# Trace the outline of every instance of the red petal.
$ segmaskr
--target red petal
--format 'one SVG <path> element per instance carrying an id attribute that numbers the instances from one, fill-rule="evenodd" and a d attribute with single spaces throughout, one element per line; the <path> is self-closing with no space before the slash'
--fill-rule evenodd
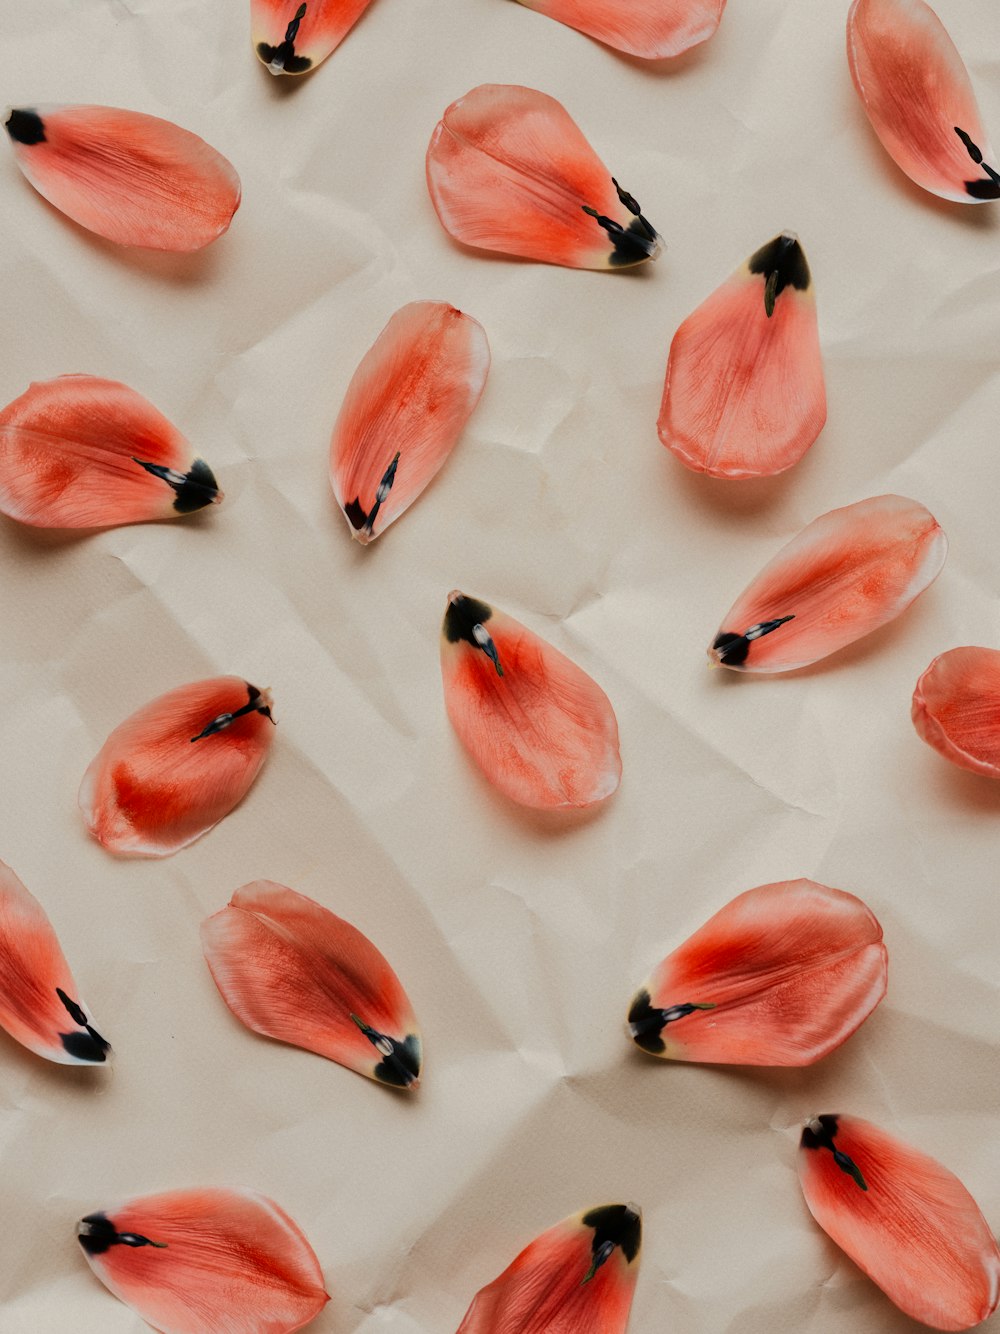
<path id="1" fill-rule="evenodd" d="M 809 1210 L 822 1228 L 902 1311 L 936 1330 L 954 1331 L 969 1329 L 990 1317 L 1000 1301 L 1000 1251 L 976 1203 L 961 1182 L 943 1166 L 866 1121 L 839 1115 L 814 1118 L 804 1130 L 799 1155 L 799 1175 Z"/>
<path id="2" fill-rule="evenodd" d="M 887 959 L 881 927 L 867 906 L 853 895 L 804 879 L 761 886 L 737 896 L 661 963 L 633 1001 L 629 1015 L 630 1032 L 640 1048 L 669 1059 L 743 1065 L 801 1066 L 814 1063 L 841 1045 L 869 1015 L 886 994 Z"/>
<path id="3" fill-rule="evenodd" d="M 91 834 L 111 852 L 158 857 L 175 852 L 207 832 L 242 800 L 257 776 L 271 745 L 270 696 L 233 675 L 195 682 L 164 694 L 134 713 L 113 731 L 84 776 L 78 800 Z"/>
<path id="4" fill-rule="evenodd" d="M 306 896 L 269 881 L 256 881 L 235 892 L 228 906 L 202 923 L 202 939 L 206 960 L 226 1004 L 246 1026 L 261 1034 L 313 1051 L 376 1080 L 400 1087 L 412 1087 L 419 1077 L 421 1040 L 410 1003 L 396 975 L 376 947 L 354 927 Z"/>
<path id="5" fill-rule="evenodd" d="M 195 251 L 207 245 L 227 230 L 241 200 L 240 180 L 231 164 L 198 136 L 168 121 L 136 112 L 100 106 L 52 106 L 11 111 L 6 126 L 19 167 L 36 190 L 54 206 L 83 227 L 121 245 L 171 251 Z"/>
<path id="6" fill-rule="evenodd" d="M 21 1044 L 41 1056 L 60 1064 L 104 1064 L 111 1048 L 90 1024 L 77 988 L 54 931 L 42 907 L 10 868 L 0 861 L 0 1025 Z"/>
<path id="7" fill-rule="evenodd" d="M 634 1207 L 618 1204 L 599 1207 L 571 1217 L 545 1232 L 528 1245 L 498 1278 L 478 1292 L 456 1334 L 556 1334 L 625 1334 L 638 1269 L 641 1243 L 641 1219 Z"/>
<path id="8" fill-rule="evenodd" d="M 223 498 L 212 473 L 176 428 L 139 394 L 121 383 L 87 375 L 65 375 L 50 381 L 33 383 L 27 391 L 0 411 L 0 511 L 19 521 L 41 527 L 70 528 L 102 527 L 187 514 Z"/>
<path id="9" fill-rule="evenodd" d="M 88 1215 L 78 1226 L 78 1237 L 89 1264 L 105 1287 L 163 1334 L 290 1334 L 308 1324 L 329 1301 L 317 1257 L 299 1227 L 273 1201 L 251 1192 L 207 1188 L 169 1192 L 133 1200 L 113 1209 Z"/>
<path id="10" fill-rule="evenodd" d="M 1000 777 L 1000 651 L 979 647 L 960 647 L 948 651 L 934 659 L 918 681 L 912 700 L 912 719 L 919 735 L 947 759 L 964 768 L 993 777 Z"/>
<path id="11" fill-rule="evenodd" d="M 767 476 L 782 472 L 798 461 L 818 436 L 826 421 L 826 397 L 815 305 L 808 266 L 797 239 L 785 233 L 760 249 L 680 325 L 672 341 L 658 426 L 660 439 L 688 468 L 717 477 L 740 478 Z"/>
<path id="12" fill-rule="evenodd" d="M 371 541 L 412 504 L 444 464 L 482 394 L 491 360 L 487 337 L 478 322 L 446 303 L 414 302 L 397 311 L 359 365 L 351 381 L 331 441 L 330 467 L 333 489 L 354 536 L 363 543 Z"/>
<path id="13" fill-rule="evenodd" d="M 719 26 L 727 0 L 620 0 L 619 4 L 612 0 L 520 0 L 526 6 L 565 24 L 618 50 L 646 59 L 659 59 L 676 56 L 712 37 Z"/>
<path id="14" fill-rule="evenodd" d="M 847 48 L 852 78 L 876 134 L 897 165 L 920 186 L 946 199 L 969 203 L 1000 197 L 1000 184 L 982 169 L 956 129 L 963 131 L 990 165 L 996 165 L 965 65 L 936 13 L 922 0 L 855 0 L 848 17 Z"/>
<path id="15" fill-rule="evenodd" d="M 447 711 L 460 740 L 486 777 L 512 800 L 533 808 L 582 807 L 604 800 L 618 788 L 621 775 L 617 722 L 611 704 L 599 686 L 569 659 L 512 618 L 475 599 L 452 592 L 442 628 L 441 661 Z"/>
<path id="16" fill-rule="evenodd" d="M 331 54 L 366 10 L 372 0 L 251 0 L 252 39 L 257 56 L 272 74 L 299 75 L 312 70 Z"/>
<path id="17" fill-rule="evenodd" d="M 739 670 L 778 673 L 803 667 L 833 653 L 895 619 L 938 576 L 947 552 L 947 539 L 931 514 L 921 504 L 892 494 L 864 500 L 818 517 L 789 542 L 747 587 L 727 614 L 709 652 L 712 660 Z"/>
<path id="18" fill-rule="evenodd" d="M 519 86 L 481 85 L 448 107 L 434 132 L 427 154 L 427 179 L 431 198 L 443 226 L 457 241 L 473 247 L 572 267 L 600 269 L 626 267 L 657 257 L 662 243 L 652 227 L 619 196 L 610 174 L 561 104 L 543 93 Z M 592 210 L 611 223 L 610 232 L 587 210 Z"/>

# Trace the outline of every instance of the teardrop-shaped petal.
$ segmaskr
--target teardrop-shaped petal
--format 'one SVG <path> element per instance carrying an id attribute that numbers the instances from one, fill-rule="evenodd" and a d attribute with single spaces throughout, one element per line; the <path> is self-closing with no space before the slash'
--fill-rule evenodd
<path id="1" fill-rule="evenodd" d="M 543 0 L 521 0 L 522 4 L 602 42 L 613 48 L 643 59 L 660 59 L 674 57 L 714 36 L 722 17 L 727 0 L 617 0 Z"/>
<path id="2" fill-rule="evenodd" d="M 241 200 L 240 177 L 228 160 L 195 134 L 165 120 L 137 112 L 101 106 L 77 105 L 14 109 L 5 123 L 19 168 L 35 189 L 56 208 L 85 228 L 120 245 L 181 252 L 199 250 L 226 232 Z"/>
<path id="3" fill-rule="evenodd" d="M 936 657 L 917 682 L 912 701 L 912 720 L 919 735 L 943 756 L 961 767 L 1000 779 L 1000 650 L 971 646 L 952 649 Z"/>
<path id="4" fill-rule="evenodd" d="M 229 1008 L 251 1030 L 317 1053 L 380 1082 L 404 1088 L 415 1086 L 421 1070 L 421 1037 L 412 1009 L 400 981 L 378 949 L 357 929 L 310 898 L 274 882 L 258 880 L 237 890 L 227 906 L 202 924 L 202 946 L 214 980 Z"/>
<path id="5" fill-rule="evenodd" d="M 372 0 L 251 0 L 252 41 L 258 57 L 273 75 L 299 75 L 314 69 L 333 52 L 368 7 Z"/>
<path id="6" fill-rule="evenodd" d="M 42 1057 L 60 1064 L 102 1064 L 107 1060 L 110 1046 L 92 1025 L 54 931 L 42 907 L 8 866 L 0 861 L 0 1025 L 21 1044 Z"/>
<path id="7" fill-rule="evenodd" d="M 534 808 L 585 807 L 604 800 L 618 788 L 621 774 L 617 721 L 609 700 L 597 684 L 573 662 L 514 619 L 478 600 L 455 591 L 449 597 L 442 629 L 441 660 L 446 708 L 459 739 L 489 781 L 515 802 Z"/>
<path id="8" fill-rule="evenodd" d="M 804 879 L 760 886 L 735 897 L 659 965 L 634 998 L 628 1016 L 629 1032 L 640 1049 L 668 1059 L 726 1064 L 785 1066 L 808 1066 L 831 1052 L 852 1035 L 884 997 L 887 983 L 887 956 L 879 923 L 864 903 L 853 895 Z"/>
<path id="9" fill-rule="evenodd" d="M 611 1203 L 572 1216 L 541 1234 L 523 1250 L 500 1276 L 478 1292 L 456 1334 L 568 1334 L 625 1334 L 639 1266 L 641 1246 L 641 1217 L 635 1206 Z"/>
<path id="10" fill-rule="evenodd" d="M 90 832 L 106 849 L 117 854 L 161 857 L 173 853 L 206 833 L 241 801 L 253 783 L 269 751 L 272 737 L 271 695 L 233 675 L 186 684 L 159 697 L 130 716 L 112 732 L 84 776 L 78 800 Z"/>
<path id="11" fill-rule="evenodd" d="M 329 1301 L 317 1257 L 299 1226 L 271 1200 L 252 1192 L 228 1189 L 202 1188 L 172 1191 L 132 1200 L 113 1208 L 89 1214 L 77 1225 L 78 1240 L 92 1269 L 107 1289 L 162 1334 L 291 1334 L 307 1325 Z"/>
<path id="12" fill-rule="evenodd" d="M 847 48 L 852 78 L 873 128 L 889 155 L 914 182 L 942 198 L 967 203 L 1000 198 L 1000 182 L 990 141 L 984 127 L 966 67 L 935 11 L 922 0 L 855 0 L 848 17 Z"/>
<path id="13" fill-rule="evenodd" d="M 351 381 L 332 435 L 330 458 L 331 483 L 355 539 L 368 544 L 413 503 L 444 464 L 480 398 L 490 366 L 490 351 L 484 330 L 478 322 L 446 303 L 424 301 L 412 303 L 397 311 L 362 360 Z"/>
<path id="14" fill-rule="evenodd" d="M 763 246 L 679 326 L 671 345 L 658 424 L 659 438 L 689 469 L 722 478 L 750 478 L 778 474 L 797 462 L 815 440 L 826 422 L 826 396 L 815 303 L 808 264 L 798 240 L 787 232 Z"/>
<path id="15" fill-rule="evenodd" d="M 0 511 L 21 522 L 36 526 L 67 529 L 111 526 L 189 514 L 223 498 L 209 466 L 198 458 L 182 434 L 143 397 L 122 383 L 78 373 L 31 384 L 27 391 L 0 411 Z"/>
<path id="16" fill-rule="evenodd" d="M 454 239 L 474 248 L 578 268 L 601 269 L 629 267 L 657 257 L 663 243 L 633 197 L 619 187 L 562 105 L 546 94 L 518 85 L 480 85 L 448 107 L 432 135 L 426 163 L 429 192 L 441 223 Z"/>
<path id="17" fill-rule="evenodd" d="M 891 494 L 864 500 L 819 516 L 783 547 L 747 587 L 725 617 L 709 651 L 710 662 L 741 670 L 769 673 L 795 670 L 820 660 L 890 622 L 901 613 L 932 583 L 942 568 L 947 550 L 947 538 L 931 514 L 920 503 Z"/>
<path id="18" fill-rule="evenodd" d="M 803 1131 L 798 1158 L 800 1180 L 808 1208 L 821 1227 L 903 1312 L 936 1330 L 965 1331 L 988 1319 L 1000 1301 L 1000 1250 L 975 1201 L 960 1181 L 942 1165 L 865 1120 L 837 1114 L 814 1117 Z"/>

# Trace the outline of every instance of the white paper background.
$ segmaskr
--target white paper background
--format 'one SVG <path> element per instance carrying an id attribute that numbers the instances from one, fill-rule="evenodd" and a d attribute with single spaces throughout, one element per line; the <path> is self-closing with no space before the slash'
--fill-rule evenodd
<path id="1" fill-rule="evenodd" d="M 0 1268 L 2 1334 L 134 1334 L 146 1327 L 92 1278 L 72 1234 L 78 1216 L 127 1196 L 204 1183 L 250 1186 L 274 1197 L 307 1231 L 334 1295 L 316 1334 L 453 1334 L 472 1296 L 544 1227 L 589 1204 L 629 1198 L 643 1205 L 646 1238 L 631 1334 L 904 1334 L 915 1329 L 812 1225 L 794 1174 L 799 1123 L 815 1111 L 848 1111 L 877 1121 L 945 1161 L 967 1183 L 995 1228 L 1000 1220 L 997 831 L 1000 785 L 954 770 L 919 741 L 908 720 L 911 687 L 934 654 L 961 643 L 1000 644 L 997 454 L 1000 214 L 941 204 L 911 186 L 884 155 L 855 100 L 843 51 L 847 1 L 733 0 L 715 40 L 671 65 L 650 69 L 505 0 L 377 0 L 337 53 L 306 81 L 273 81 L 253 58 L 243 0 L 1 0 L 5 90 L 12 104 L 85 101 L 125 106 L 177 120 L 229 155 L 243 178 L 245 202 L 226 238 L 194 258 L 126 253 L 85 234 L 49 208 L 2 158 L 4 329 L 0 401 L 60 372 L 84 371 L 127 381 L 179 425 L 218 472 L 227 503 L 193 520 L 63 540 L 0 523 L 3 716 L 1 854 L 49 910 L 97 1023 L 117 1049 L 114 1069 L 96 1072 L 49 1067 L 0 1034 L 0 1151 L 5 1223 Z M 847 1046 L 813 1070 L 752 1073 L 644 1060 L 622 1034 L 630 994 L 656 961 L 727 900 L 753 884 L 804 875 L 859 893 L 882 920 L 890 955 L 890 997 Z M 452 245 L 437 223 L 423 186 L 423 151 L 445 105 L 482 81 L 527 83 L 559 97 L 668 241 L 668 253 L 649 272 L 599 275 L 481 257 Z M 689 475 L 658 443 L 655 427 L 667 349 L 678 321 L 754 249 L 784 227 L 799 232 L 814 271 L 828 381 L 830 424 L 803 463 L 774 482 L 726 484 Z M 200 955 L 197 926 L 244 881 L 271 877 L 319 899 L 373 937 L 402 976 L 426 1033 L 426 1079 L 412 1100 L 242 1029 L 221 1003 Z M 448 728 L 440 696 L 437 637 L 447 590 L 457 586 L 496 603 L 566 650 L 604 685 L 619 713 L 625 774 L 620 793 L 596 816 L 549 821 L 507 806 L 473 771 Z M 704 649 L 736 594 L 774 550 L 821 511 L 890 489 L 926 502 L 949 534 L 952 551 L 941 579 L 898 624 L 795 677 L 753 680 L 705 670 Z M 280 727 L 270 763 L 245 805 L 202 842 L 163 863 L 115 861 L 87 838 L 74 803 L 80 775 L 110 729 L 138 705 L 185 680 L 231 671 L 273 688 Z M 371 549 L 352 544 L 326 484 L 328 434 L 354 366 L 395 309 L 415 298 L 449 299 L 484 323 L 495 359 L 486 392 L 459 448 L 430 492 Z M 987 122 L 1000 127 L 1000 22 L 989 0 L 940 0 L 938 10 L 968 61 Z"/>

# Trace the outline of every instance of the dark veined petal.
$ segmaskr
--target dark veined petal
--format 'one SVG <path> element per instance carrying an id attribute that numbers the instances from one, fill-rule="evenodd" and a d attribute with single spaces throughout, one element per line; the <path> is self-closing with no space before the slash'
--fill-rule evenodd
<path id="1" fill-rule="evenodd" d="M 259 60 L 275 75 L 300 75 L 313 69 L 333 52 L 368 7 L 372 0 L 251 0 L 251 20 L 253 45 Z"/>
<path id="2" fill-rule="evenodd" d="M 952 649 L 936 657 L 917 682 L 912 701 L 912 720 L 919 735 L 943 756 L 961 767 L 992 777 L 1000 777 L 1000 650 L 970 646 Z"/>

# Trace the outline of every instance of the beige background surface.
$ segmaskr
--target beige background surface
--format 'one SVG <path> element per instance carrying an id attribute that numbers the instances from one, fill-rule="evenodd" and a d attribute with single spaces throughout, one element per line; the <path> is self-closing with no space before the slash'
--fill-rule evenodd
<path id="1" fill-rule="evenodd" d="M 2 1334 L 134 1334 L 146 1327 L 91 1277 L 72 1234 L 78 1216 L 127 1196 L 206 1182 L 254 1187 L 276 1198 L 310 1235 L 334 1295 L 316 1334 L 453 1334 L 472 1296 L 536 1233 L 573 1210 L 615 1198 L 641 1203 L 647 1232 L 631 1334 L 902 1334 L 915 1328 L 817 1230 L 802 1205 L 794 1164 L 799 1123 L 815 1111 L 849 1111 L 878 1121 L 947 1162 L 1000 1226 L 998 785 L 953 769 L 918 740 L 907 718 L 913 683 L 934 654 L 961 643 L 1000 644 L 997 452 L 1000 212 L 942 205 L 910 186 L 879 148 L 854 97 L 844 54 L 845 0 L 732 0 L 716 40 L 670 67 L 650 70 L 506 0 L 379 0 L 325 67 L 296 85 L 273 81 L 252 57 L 243 0 L 1 0 L 5 95 L 12 103 L 97 101 L 175 118 L 229 155 L 243 177 L 245 202 L 228 237 L 193 259 L 127 253 L 88 236 L 46 206 L 2 154 L 4 337 L 0 400 L 66 370 L 118 377 L 146 395 L 187 433 L 218 473 L 227 503 L 196 520 L 57 541 L 0 523 L 3 727 L 1 853 L 49 910 L 91 1010 L 118 1053 L 109 1072 L 53 1068 L 0 1035 Z M 643 1060 L 622 1033 L 629 996 L 655 962 L 731 896 L 755 884 L 804 874 L 860 894 L 882 920 L 890 955 L 890 996 L 854 1039 L 814 1070 L 760 1073 Z M 799 232 L 814 272 L 828 376 L 830 424 L 801 466 L 771 483 L 715 484 L 687 473 L 658 443 L 655 427 L 667 349 L 677 322 L 753 249 L 785 227 Z M 525 82 L 560 98 L 670 247 L 648 273 L 592 274 L 463 254 L 440 230 L 422 183 L 424 147 L 444 106 L 482 81 Z M 255 877 L 272 877 L 317 898 L 370 934 L 401 973 L 425 1030 L 426 1081 L 410 1101 L 303 1052 L 259 1039 L 240 1027 L 218 997 L 199 951 L 198 922 Z M 576 658 L 612 696 L 621 726 L 624 778 L 619 795 L 593 818 L 547 821 L 506 806 L 473 772 L 446 724 L 436 640 L 445 596 L 455 585 L 500 605 Z M 907 616 L 854 649 L 794 677 L 751 680 L 705 670 L 704 649 L 734 596 L 776 548 L 822 510 L 892 489 L 926 502 L 952 539 L 945 573 Z M 197 845 L 164 862 L 115 861 L 88 839 L 74 805 L 80 776 L 109 730 L 138 705 L 183 681 L 226 671 L 274 688 L 279 729 L 271 761 L 242 809 Z M 429 493 L 369 550 L 352 543 L 326 483 L 328 434 L 354 366 L 394 310 L 413 298 L 450 299 L 485 324 L 495 360 L 485 396 L 457 452 Z M 987 122 L 1000 127 L 1000 22 L 989 0 L 940 0 L 939 11 L 968 60 Z"/>

